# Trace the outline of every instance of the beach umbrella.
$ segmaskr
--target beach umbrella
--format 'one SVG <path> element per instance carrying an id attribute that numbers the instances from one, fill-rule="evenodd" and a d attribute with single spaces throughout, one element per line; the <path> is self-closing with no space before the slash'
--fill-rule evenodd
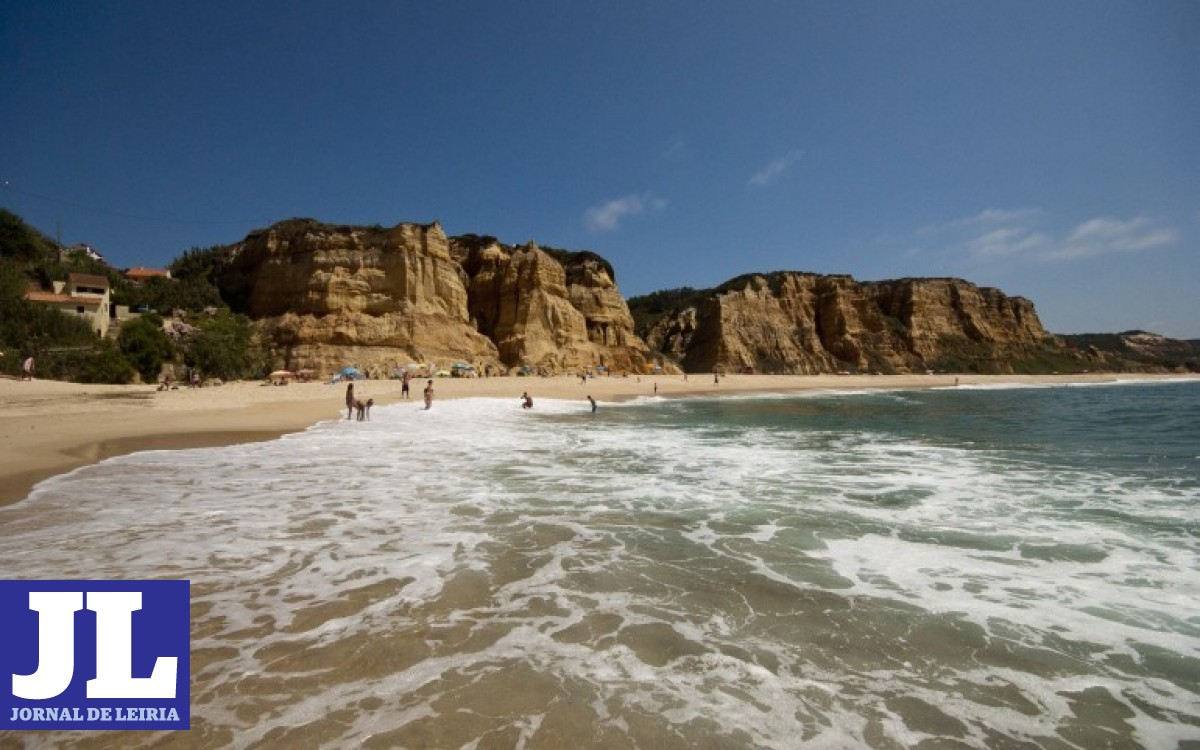
<path id="1" fill-rule="evenodd" d="M 279 370 L 272 372 L 268 377 L 273 380 L 276 379 L 289 379 L 296 376 L 291 372 L 286 370 Z"/>
<path id="2" fill-rule="evenodd" d="M 357 379 L 363 377 L 362 373 L 357 369 L 353 367 L 346 367 L 339 373 L 342 378 L 353 378 Z"/>

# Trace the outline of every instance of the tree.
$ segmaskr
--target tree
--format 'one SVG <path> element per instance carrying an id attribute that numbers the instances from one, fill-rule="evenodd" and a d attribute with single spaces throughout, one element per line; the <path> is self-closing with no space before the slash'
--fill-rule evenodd
<path id="1" fill-rule="evenodd" d="M 228 380 L 261 375 L 262 365 L 253 348 L 253 329 L 248 318 L 224 310 L 210 318 L 202 318 L 195 322 L 194 329 L 188 340 L 185 357 L 189 365 L 196 367 L 207 376 L 213 376 Z"/>
<path id="2" fill-rule="evenodd" d="M 144 382 L 156 382 L 163 363 L 174 357 L 174 347 L 171 341 L 161 328 L 162 319 L 155 315 L 145 315 L 122 324 L 118 339 L 118 347 L 125 358 L 141 376 Z"/>
<path id="3" fill-rule="evenodd" d="M 204 281 L 214 285 L 216 277 L 216 268 L 221 258 L 228 250 L 223 246 L 214 246 L 207 248 L 195 248 L 185 251 L 183 255 L 173 261 L 170 265 L 173 278 L 180 280 Z"/>
<path id="4" fill-rule="evenodd" d="M 163 314 L 179 309 L 189 312 L 199 312 L 209 307 L 221 307 L 223 304 L 218 290 L 204 278 L 186 278 L 180 279 L 159 277 L 149 279 L 139 284 L 121 283 L 114 295 L 114 303 L 125 305 L 135 308 L 144 307 Z"/>
<path id="5" fill-rule="evenodd" d="M 44 261 L 52 254 L 53 248 L 51 241 L 35 229 L 27 224 L 18 216 L 4 209 L 0 209 L 0 256 L 16 260 L 31 265 Z"/>

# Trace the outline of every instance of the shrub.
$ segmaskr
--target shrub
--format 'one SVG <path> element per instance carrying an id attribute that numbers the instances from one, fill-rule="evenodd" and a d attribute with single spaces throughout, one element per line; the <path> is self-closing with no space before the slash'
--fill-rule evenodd
<path id="1" fill-rule="evenodd" d="M 261 358 L 253 346 L 253 327 L 247 317 L 221 310 L 215 317 L 198 319 L 195 323 L 195 328 L 185 345 L 185 358 L 188 365 L 198 368 L 205 376 L 218 377 L 226 380 L 261 376 Z"/>
<path id="2" fill-rule="evenodd" d="M 144 382 L 156 382 L 163 364 L 173 358 L 175 351 L 171 341 L 161 328 L 161 319 L 154 315 L 145 315 L 122 324 L 118 339 L 118 344 L 120 351 L 128 362 L 141 376 Z"/>
<path id="3" fill-rule="evenodd" d="M 134 369 L 122 354 L 116 345 L 111 340 L 103 340 L 98 343 L 95 350 L 91 352 L 72 379 L 85 383 L 126 384 L 133 380 Z"/>

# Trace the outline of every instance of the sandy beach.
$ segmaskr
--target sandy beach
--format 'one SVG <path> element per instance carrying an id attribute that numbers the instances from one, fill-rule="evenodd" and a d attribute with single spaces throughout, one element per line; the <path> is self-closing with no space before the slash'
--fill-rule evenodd
<path id="1" fill-rule="evenodd" d="M 345 421 L 344 385 L 238 383 L 196 390 L 0 381 L 0 469 L 6 569 L 12 580 L 188 580 L 190 593 L 189 732 L 128 733 L 66 728 L 43 741 L 62 747 L 673 747 L 788 748 L 801 736 L 812 747 L 905 747 L 920 733 L 963 747 L 1086 745 L 1172 748 L 1198 738 L 1194 684 L 1176 679 L 1176 665 L 1196 651 L 1195 471 L 1200 378 L 1130 376 L 984 377 L 911 376 L 712 377 L 438 379 L 433 411 L 422 410 L 418 380 L 410 403 L 399 403 L 399 382 L 358 381 L 355 392 L 382 405 L 371 422 Z M 221 444 L 223 449 L 144 452 L 82 467 L 97 458 L 146 449 Z M 1124 721 L 1098 725 L 1116 696 L 1129 696 Z M 820 396 L 816 398 L 739 399 L 756 392 Z M 39 478 L 74 470 L 28 494 Z M 534 398 L 533 414 L 519 407 L 524 390 Z"/>
<path id="2" fill-rule="evenodd" d="M 344 418 L 344 384 L 306 383 L 272 386 L 257 382 L 237 382 L 214 387 L 160 391 L 153 386 L 90 385 L 41 380 L 26 382 L 0 378 L 0 445 L 0 505 L 21 501 L 38 481 L 106 458 L 142 450 L 182 449 L 266 440 L 305 429 L 319 421 Z M 536 399 L 579 400 L 582 408 L 588 394 L 602 404 L 641 396 L 673 396 L 877 388 L 904 389 L 960 385 L 1055 384 L 1194 377 L 1182 375 L 1089 374 L 1056 376 L 903 375 L 893 376 L 799 376 L 725 375 L 716 386 L 710 376 L 599 377 L 583 383 L 576 377 L 527 378 L 507 377 L 472 379 L 442 378 L 435 380 L 436 400 L 475 397 L 519 398 L 527 390 Z M 400 381 L 364 380 L 355 385 L 360 399 L 373 398 L 378 405 L 394 403 L 402 396 Z M 412 399 L 419 402 L 424 381 L 412 382 Z"/>

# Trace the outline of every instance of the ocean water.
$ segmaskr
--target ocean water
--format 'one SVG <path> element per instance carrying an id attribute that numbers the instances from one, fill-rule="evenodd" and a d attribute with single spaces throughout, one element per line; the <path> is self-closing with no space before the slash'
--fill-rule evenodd
<path id="1" fill-rule="evenodd" d="M 28 500 L 0 511 L 0 559 L 11 578 L 188 578 L 193 590 L 192 730 L 187 733 L 108 735 L 30 732 L 17 738 L 27 746 L 542 748 L 1200 748 L 1200 382 L 1068 387 L 923 390 L 635 401 L 589 412 L 586 402 L 544 402 L 525 412 L 516 399 L 439 402 L 427 413 L 410 403 L 376 408 L 369 423 L 332 421 L 267 444 L 122 456 L 43 483 Z"/>

